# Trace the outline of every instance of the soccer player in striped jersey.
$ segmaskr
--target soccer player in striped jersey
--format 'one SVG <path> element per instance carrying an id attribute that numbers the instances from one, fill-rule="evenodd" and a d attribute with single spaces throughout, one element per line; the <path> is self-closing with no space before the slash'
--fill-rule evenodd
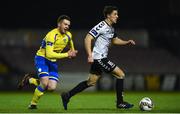
<path id="1" fill-rule="evenodd" d="M 118 10 L 116 7 L 112 6 L 107 6 L 104 8 L 104 12 L 105 20 L 102 21 L 90 30 L 85 39 L 85 47 L 88 57 L 88 63 L 92 63 L 91 64 L 90 72 L 88 80 L 86 80 L 80 83 L 75 87 L 71 90 L 66 93 L 63 93 L 61 96 L 63 104 L 65 110 L 67 110 L 67 105 L 71 97 L 84 90 L 87 88 L 95 85 L 97 81 L 100 77 L 103 71 L 107 73 L 110 73 L 116 77 L 116 102 L 116 106 L 117 108 L 121 108 L 128 109 L 133 107 L 133 104 L 128 103 L 123 100 L 123 85 L 125 74 L 117 65 L 112 62 L 107 58 L 108 54 L 109 47 L 111 44 L 118 45 L 125 45 L 130 44 L 135 45 L 135 42 L 132 40 L 128 40 L 126 41 L 119 38 L 116 34 L 113 26 L 116 22 L 117 24 L 118 14 Z M 93 50 L 91 50 L 91 45 L 93 39 L 95 42 L 94 47 L 93 45 Z"/>
<path id="2" fill-rule="evenodd" d="M 47 33 L 47 34 L 43 40 L 39 50 L 37 52 L 35 58 L 35 64 L 39 79 L 37 79 L 28 74 L 25 75 L 22 80 L 19 84 L 19 88 L 21 89 L 28 84 L 33 84 L 36 86 L 37 86 L 34 92 L 34 94 L 30 104 L 28 108 L 31 109 L 35 109 L 37 108 L 37 104 L 40 98 L 45 92 L 46 91 L 52 91 L 56 89 L 57 84 L 59 80 L 58 67 L 56 60 L 58 59 L 69 58 L 75 57 L 77 53 L 77 50 L 74 49 L 74 46 L 72 38 L 72 34 L 68 31 L 70 26 L 70 19 L 69 17 L 65 15 L 62 15 L 58 18 L 57 23 L 57 28 L 54 29 Z M 63 49 L 68 45 L 70 45 L 70 48 L 68 52 L 66 52 L 62 53 Z"/>

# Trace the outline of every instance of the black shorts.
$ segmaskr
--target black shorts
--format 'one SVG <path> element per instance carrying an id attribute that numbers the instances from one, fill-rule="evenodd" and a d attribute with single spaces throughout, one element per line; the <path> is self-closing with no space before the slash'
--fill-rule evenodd
<path id="1" fill-rule="evenodd" d="M 106 58 L 102 58 L 104 59 L 95 59 L 91 66 L 90 71 L 91 74 L 101 75 L 103 71 L 107 73 L 109 73 L 113 71 L 115 69 L 116 65 L 112 62 Z"/>

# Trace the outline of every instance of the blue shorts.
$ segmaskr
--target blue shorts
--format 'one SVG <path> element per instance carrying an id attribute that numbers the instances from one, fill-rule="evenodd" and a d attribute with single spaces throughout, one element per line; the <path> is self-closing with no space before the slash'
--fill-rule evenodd
<path id="1" fill-rule="evenodd" d="M 35 56 L 35 63 L 36 69 L 38 73 L 39 78 L 46 76 L 50 77 L 49 78 L 49 79 L 57 81 L 59 80 L 58 67 L 57 63 L 55 62 L 50 61 L 47 59 L 43 57 L 39 56 Z"/>

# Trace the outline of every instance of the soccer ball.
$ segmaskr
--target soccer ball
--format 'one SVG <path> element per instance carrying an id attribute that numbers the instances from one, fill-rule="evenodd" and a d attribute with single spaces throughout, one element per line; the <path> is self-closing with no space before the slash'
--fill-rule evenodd
<path id="1" fill-rule="evenodd" d="M 148 111 L 153 110 L 151 109 L 155 106 L 154 105 L 151 99 L 147 97 L 145 97 L 141 99 L 139 103 L 139 106 L 140 110 L 144 111 Z"/>

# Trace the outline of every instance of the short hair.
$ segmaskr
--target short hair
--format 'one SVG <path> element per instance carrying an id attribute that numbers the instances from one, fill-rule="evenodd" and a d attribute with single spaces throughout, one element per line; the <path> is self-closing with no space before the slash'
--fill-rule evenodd
<path id="1" fill-rule="evenodd" d="M 117 10 L 118 12 L 118 8 L 115 6 L 105 6 L 103 11 L 105 19 L 106 17 L 107 19 L 107 15 L 111 14 L 114 10 Z"/>
<path id="2" fill-rule="evenodd" d="M 70 21 L 71 20 L 69 16 L 65 15 L 62 15 L 58 17 L 57 22 L 58 23 L 63 20 L 65 19 Z"/>

